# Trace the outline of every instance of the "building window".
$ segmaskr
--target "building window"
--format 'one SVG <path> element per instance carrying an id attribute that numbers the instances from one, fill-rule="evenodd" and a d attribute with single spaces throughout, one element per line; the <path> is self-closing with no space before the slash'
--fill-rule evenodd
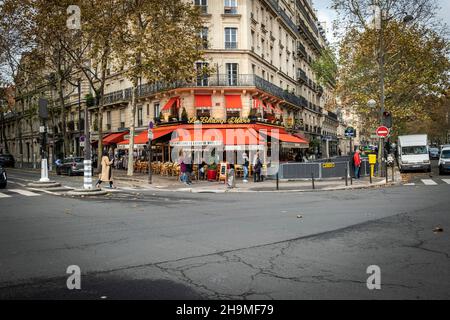
<path id="1" fill-rule="evenodd" d="M 241 114 L 240 116 L 240 111 L 237 111 L 227 110 L 227 119 L 234 118 L 240 118 Z"/>
<path id="2" fill-rule="evenodd" d="M 111 111 L 107 111 L 106 118 L 106 126 L 107 130 L 110 130 L 111 128 Z"/>
<path id="3" fill-rule="evenodd" d="M 227 75 L 228 83 L 229 86 L 237 86 L 238 84 L 238 64 L 236 63 L 227 63 L 226 66 Z"/>
<path id="4" fill-rule="evenodd" d="M 158 102 L 154 103 L 154 117 L 157 118 L 159 117 L 160 113 L 160 104 L 161 103 Z"/>
<path id="5" fill-rule="evenodd" d="M 197 118 L 204 117 L 210 117 L 211 115 L 211 111 L 210 109 L 206 109 L 198 108 L 196 111 Z"/>
<path id="6" fill-rule="evenodd" d="M 196 63 L 197 77 L 197 86 L 208 86 L 208 73 L 207 75 L 206 70 L 208 67 L 208 63 L 201 62 L 197 62 L 199 63 Z"/>
<path id="7" fill-rule="evenodd" d="M 120 128 L 125 128 L 125 112 L 122 108 L 119 112 L 120 112 L 119 116 L 120 124 Z"/>
<path id="8" fill-rule="evenodd" d="M 228 49 L 236 49 L 237 47 L 237 28 L 225 28 L 225 48 Z"/>
<path id="9" fill-rule="evenodd" d="M 203 49 L 207 49 L 208 47 L 208 28 L 203 26 L 200 32 L 200 37 L 202 41 L 202 45 Z"/>
<path id="10" fill-rule="evenodd" d="M 225 0 L 225 4 L 224 11 L 225 14 L 237 14 L 237 0 Z"/>
<path id="11" fill-rule="evenodd" d="M 138 114 L 137 121 L 138 121 L 137 125 L 138 127 L 142 127 L 143 125 L 143 111 L 141 106 L 139 109 L 138 107 Z"/>
<path id="12" fill-rule="evenodd" d="M 195 6 L 199 7 L 200 8 L 200 12 L 203 14 L 207 14 L 208 10 L 207 9 L 208 5 L 207 7 L 207 0 L 195 0 Z"/>

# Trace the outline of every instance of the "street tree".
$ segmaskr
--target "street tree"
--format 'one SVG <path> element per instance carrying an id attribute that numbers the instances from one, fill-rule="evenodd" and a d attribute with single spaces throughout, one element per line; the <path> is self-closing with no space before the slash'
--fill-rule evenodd
<path id="1" fill-rule="evenodd" d="M 113 44 L 116 64 L 125 70 L 126 75 L 132 83 L 131 114 L 128 171 L 128 175 L 133 175 L 133 158 L 136 110 L 139 91 L 140 79 L 144 79 L 148 84 L 164 83 L 168 84 L 176 81 L 191 80 L 196 75 L 195 62 L 203 60 L 202 41 L 199 35 L 202 26 L 202 22 L 199 9 L 195 7 L 189 2 L 174 0 L 161 1 L 157 0 L 129 0 L 125 1 L 127 13 L 125 22 L 119 33 L 120 39 Z"/>
<path id="2" fill-rule="evenodd" d="M 448 58 L 450 53 L 449 43 L 432 30 L 421 26 L 405 28 L 401 23 L 393 21 L 385 29 L 384 36 L 386 40 L 384 73 L 385 103 L 385 109 L 392 114 L 395 126 L 400 126 L 408 122 L 426 119 L 429 109 L 435 106 L 449 85 L 450 62 Z M 356 106 L 358 111 L 362 113 L 371 126 L 375 127 L 378 123 L 378 114 L 367 106 L 367 102 L 371 99 L 378 100 L 380 89 L 375 48 L 378 40 L 376 32 L 371 30 L 360 31 L 353 28 L 342 41 L 340 53 L 340 68 L 338 93 L 345 105 Z"/>

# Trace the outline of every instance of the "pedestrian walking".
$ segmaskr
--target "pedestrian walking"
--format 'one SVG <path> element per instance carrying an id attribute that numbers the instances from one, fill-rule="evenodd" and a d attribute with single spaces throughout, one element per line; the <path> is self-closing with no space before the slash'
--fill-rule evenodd
<path id="1" fill-rule="evenodd" d="M 355 179 L 360 179 L 360 175 L 361 161 L 360 150 L 356 150 L 355 155 L 354 153 L 353 159 L 355 170 Z"/>
<path id="2" fill-rule="evenodd" d="M 262 163 L 260 157 L 259 151 L 258 150 L 254 157 L 253 163 L 254 173 L 254 183 L 259 182 L 261 181 L 261 177 Z"/>
<path id="3" fill-rule="evenodd" d="M 186 184 L 187 184 L 186 179 L 186 165 L 185 160 L 186 162 L 184 155 L 180 155 L 178 162 L 180 166 L 180 181 Z"/>
<path id="4" fill-rule="evenodd" d="M 193 169 L 192 158 L 189 154 L 186 158 L 186 182 L 189 186 L 190 185 L 192 184 L 191 177 L 193 173 Z"/>
<path id="5" fill-rule="evenodd" d="M 247 153 L 244 152 L 243 155 L 243 175 L 244 173 L 243 181 L 244 183 L 248 183 L 249 164 L 249 158 L 247 154 Z"/>
<path id="6" fill-rule="evenodd" d="M 96 184 L 96 188 L 100 188 L 101 183 L 104 182 L 109 182 L 109 188 L 116 188 L 113 186 L 112 169 L 112 165 L 115 162 L 108 157 L 108 152 L 104 151 L 102 157 L 101 164 L 102 170 L 99 179 Z"/>

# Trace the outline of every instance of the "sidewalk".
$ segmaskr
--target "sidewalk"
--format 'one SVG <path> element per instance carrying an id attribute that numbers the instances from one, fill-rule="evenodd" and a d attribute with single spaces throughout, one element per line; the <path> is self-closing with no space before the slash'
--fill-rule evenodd
<path id="1" fill-rule="evenodd" d="M 152 185 L 148 184 L 148 174 L 137 173 L 132 177 L 127 176 L 126 171 L 118 170 L 114 170 L 113 175 L 115 181 L 118 186 L 140 187 L 144 187 L 148 189 L 185 192 L 204 193 L 241 192 L 272 192 L 277 191 L 276 186 L 276 180 L 267 180 L 255 184 L 251 177 L 248 183 L 243 183 L 241 178 L 237 178 L 235 189 L 228 188 L 224 182 L 192 181 L 192 185 L 187 185 L 178 181 L 176 177 L 164 177 L 157 175 L 153 175 L 152 180 Z M 373 187 L 386 186 L 386 178 L 373 177 L 371 185 L 369 177 L 358 180 L 353 180 L 353 185 L 349 178 L 347 187 L 344 179 L 322 180 L 315 180 L 315 189 L 313 189 L 311 180 L 288 181 L 284 180 L 279 180 L 279 191 L 290 192 L 299 192 L 322 191 L 338 190 L 368 188 Z M 396 175 L 396 184 L 401 182 L 400 175 Z M 388 185 L 392 185 L 391 178 Z"/>

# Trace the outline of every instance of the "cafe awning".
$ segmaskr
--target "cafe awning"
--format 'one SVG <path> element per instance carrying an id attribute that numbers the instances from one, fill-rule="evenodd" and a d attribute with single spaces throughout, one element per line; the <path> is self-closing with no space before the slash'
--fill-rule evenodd
<path id="1" fill-rule="evenodd" d="M 262 133 L 266 134 L 272 138 L 281 142 L 283 147 L 292 148 L 308 148 L 310 143 L 306 140 L 296 136 L 290 134 L 283 129 L 279 129 L 267 130 L 266 132 L 262 132 Z"/>
<path id="2" fill-rule="evenodd" d="M 174 126 L 167 128 L 158 128 L 153 130 L 153 141 L 167 135 L 172 133 L 177 128 Z M 142 146 L 147 144 L 148 142 L 148 133 L 147 131 L 143 131 L 134 138 L 134 142 L 135 146 Z M 125 140 L 118 144 L 119 147 L 123 148 L 127 148 L 129 144 L 129 139 Z"/>
<path id="3" fill-rule="evenodd" d="M 180 99 L 177 95 L 177 97 L 173 97 L 169 99 L 169 100 L 164 106 L 161 110 L 162 111 L 170 111 L 174 104 L 176 104 L 176 108 L 179 108 L 180 106 Z"/>
<path id="4" fill-rule="evenodd" d="M 125 132 L 112 133 L 107 136 L 103 138 L 103 145 L 110 145 L 119 143 L 124 140 L 124 136 L 129 133 L 127 131 L 123 131 Z"/>
<path id="5" fill-rule="evenodd" d="M 259 145 L 262 141 L 254 128 L 208 128 L 199 130 L 189 129 L 177 129 L 177 137 L 170 141 L 171 146 L 244 146 Z"/>

